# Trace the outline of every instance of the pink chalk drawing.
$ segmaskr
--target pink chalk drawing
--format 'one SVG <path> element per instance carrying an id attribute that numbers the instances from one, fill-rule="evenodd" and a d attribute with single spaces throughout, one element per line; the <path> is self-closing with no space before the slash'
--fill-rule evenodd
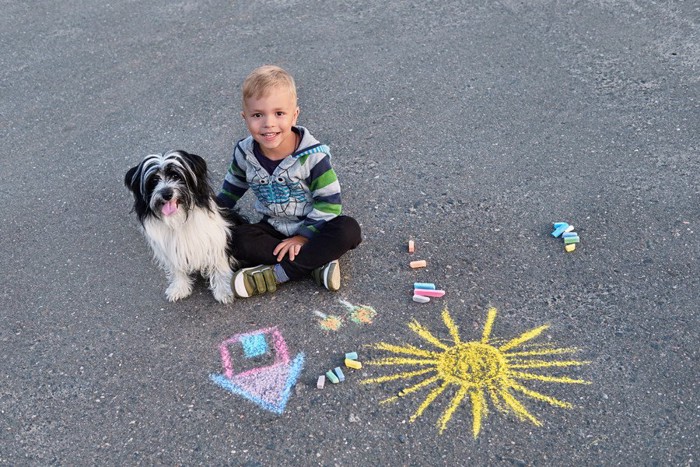
<path id="1" fill-rule="evenodd" d="M 264 409 L 277 414 L 282 414 L 288 401 L 292 388 L 296 383 L 303 367 L 304 359 L 304 353 L 297 354 L 294 360 L 290 360 L 289 354 L 286 343 L 277 327 L 271 327 L 246 333 L 237 334 L 222 342 L 219 346 L 223 368 L 223 374 L 211 374 L 210 379 L 225 390 L 244 397 Z M 232 350 L 238 346 L 242 347 L 244 359 L 252 359 L 266 354 L 271 349 L 273 354 L 273 363 L 236 372 Z"/>

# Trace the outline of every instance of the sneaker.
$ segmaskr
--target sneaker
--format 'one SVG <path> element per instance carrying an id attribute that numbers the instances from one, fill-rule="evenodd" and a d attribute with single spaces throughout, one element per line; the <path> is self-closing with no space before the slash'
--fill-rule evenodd
<path id="1" fill-rule="evenodd" d="M 231 280 L 231 287 L 236 298 L 246 298 L 267 292 L 274 292 L 277 288 L 276 278 L 274 272 L 274 266 L 268 265 L 261 265 L 259 266 L 241 269 L 235 272 Z"/>
<path id="2" fill-rule="evenodd" d="M 323 266 L 313 270 L 312 275 L 317 284 L 324 287 L 330 291 L 336 291 L 340 289 L 340 280 L 341 280 L 339 263 L 338 260 L 334 260 Z"/>

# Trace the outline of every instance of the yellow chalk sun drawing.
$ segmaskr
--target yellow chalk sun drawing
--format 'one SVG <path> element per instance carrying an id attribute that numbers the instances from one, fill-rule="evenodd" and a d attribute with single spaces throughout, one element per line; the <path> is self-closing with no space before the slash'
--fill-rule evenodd
<path id="1" fill-rule="evenodd" d="M 442 318 L 451 336 L 451 345 L 446 344 L 415 320 L 408 325 L 411 330 L 439 350 L 426 350 L 410 345 L 401 346 L 380 342 L 371 347 L 407 357 L 396 356 L 365 362 L 369 365 L 384 366 L 404 366 L 408 365 L 424 368 L 362 380 L 363 384 L 385 383 L 390 381 L 407 380 L 421 376 L 426 378 L 402 390 L 397 394 L 380 402 L 389 403 L 427 387 L 434 386 L 410 418 L 411 423 L 419 418 L 431 403 L 449 388 L 456 389 L 455 394 L 437 422 L 441 434 L 446 428 L 448 423 L 461 403 L 467 398 L 471 405 L 473 438 L 478 436 L 483 422 L 489 411 L 489 400 L 496 409 L 503 413 L 512 412 L 522 421 L 528 421 L 539 427 L 541 423 L 515 396 L 522 396 L 563 408 L 572 408 L 571 404 L 525 387 L 524 381 L 539 381 L 549 383 L 574 384 L 591 384 L 584 380 L 536 373 L 530 370 L 557 367 L 570 367 L 588 364 L 590 361 L 556 360 L 557 356 L 578 352 L 577 348 L 557 348 L 550 344 L 535 344 L 529 343 L 547 329 L 548 325 L 537 327 L 509 340 L 492 338 L 491 333 L 497 312 L 496 308 L 490 308 L 480 341 L 462 342 L 458 329 L 447 309 L 442 312 Z"/>

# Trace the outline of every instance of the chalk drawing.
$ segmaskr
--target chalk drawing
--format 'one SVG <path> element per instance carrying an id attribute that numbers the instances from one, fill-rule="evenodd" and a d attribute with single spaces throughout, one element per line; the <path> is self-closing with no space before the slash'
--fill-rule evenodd
<path id="1" fill-rule="evenodd" d="M 279 330 L 275 326 L 246 333 L 237 334 L 221 343 L 219 347 L 223 368 L 223 374 L 211 374 L 210 379 L 225 390 L 243 397 L 253 402 L 262 408 L 277 414 L 283 413 L 289 398 L 291 391 L 299 376 L 303 367 L 304 359 L 304 353 L 297 354 L 294 360 L 290 360 L 286 344 Z M 237 371 L 234 367 L 234 356 L 240 356 L 237 347 L 242 347 L 243 359 L 249 359 L 253 361 L 265 356 L 269 356 L 268 351 L 272 351 L 272 362 L 261 366 L 256 366 Z M 250 362 L 236 362 L 238 366 L 244 367 Z"/>
<path id="2" fill-rule="evenodd" d="M 442 311 L 442 319 L 450 334 L 451 342 L 446 343 L 436 337 L 425 327 L 415 320 L 407 325 L 411 330 L 437 350 L 426 350 L 410 345 L 397 345 L 381 342 L 371 346 L 376 349 L 402 355 L 367 361 L 366 365 L 387 366 L 412 366 L 418 369 L 363 380 L 362 384 L 375 384 L 424 377 L 420 382 L 404 388 L 395 395 L 379 403 L 389 403 L 425 388 L 434 386 L 410 418 L 410 423 L 419 418 L 432 402 L 449 388 L 456 392 L 437 423 L 441 435 L 461 403 L 466 399 L 471 403 L 472 431 L 474 439 L 478 436 L 483 422 L 489 411 L 488 400 L 500 412 L 514 414 L 520 421 L 528 421 L 539 427 L 541 423 L 515 396 L 523 396 L 561 408 L 572 408 L 571 404 L 525 387 L 524 381 L 538 381 L 546 383 L 577 384 L 590 384 L 590 382 L 565 376 L 552 376 L 531 371 L 545 368 L 570 367 L 589 364 L 589 361 L 557 360 L 556 356 L 575 353 L 579 348 L 558 348 L 551 344 L 534 344 L 528 342 L 538 337 L 549 325 L 544 325 L 528 331 L 512 339 L 493 339 L 490 334 L 498 311 L 494 308 L 489 308 L 481 340 L 462 342 L 458 329 L 447 309 Z"/>
<path id="3" fill-rule="evenodd" d="M 373 320 L 377 313 L 372 307 L 365 305 L 353 305 L 353 304 L 343 300 L 340 300 L 340 303 L 348 309 L 348 315 L 349 319 L 357 324 L 372 324 Z"/>
<path id="4" fill-rule="evenodd" d="M 321 328 L 326 331 L 337 331 L 345 325 L 346 319 L 358 324 L 372 324 L 373 320 L 377 313 L 372 307 L 365 305 L 354 305 L 344 300 L 338 300 L 347 310 L 344 316 L 332 315 L 328 315 L 319 311 L 313 311 L 314 314 L 319 317 L 318 323 Z"/>

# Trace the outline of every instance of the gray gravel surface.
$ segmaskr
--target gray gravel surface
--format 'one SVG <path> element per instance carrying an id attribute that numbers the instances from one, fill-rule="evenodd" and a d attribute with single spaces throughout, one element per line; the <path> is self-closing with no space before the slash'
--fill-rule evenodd
<path id="1" fill-rule="evenodd" d="M 540 0 L 384 2 L 264 1 L 3 2 L 0 23 L 0 139 L 2 143 L 0 201 L 0 465 L 691 465 L 697 462 L 699 444 L 698 333 L 700 162 L 700 7 L 693 1 L 594 0 L 581 3 Z M 289 68 L 298 82 L 302 123 L 331 148 L 344 193 L 344 211 L 362 223 L 364 243 L 342 259 L 344 287 L 336 295 L 319 289 L 311 281 L 285 286 L 273 295 L 218 305 L 200 280 L 192 297 L 173 304 L 164 300 L 165 276 L 151 261 L 122 181 L 125 171 L 146 154 L 179 147 L 206 157 L 217 186 L 227 167 L 234 141 L 246 135 L 240 112 L 239 85 L 250 70 L 267 62 Z M 492 335 L 506 340 L 548 323 L 538 342 L 582 349 L 575 357 L 590 364 L 537 371 L 591 381 L 589 385 L 526 382 L 527 387 L 572 404 L 569 410 L 514 392 L 542 427 L 490 407 L 477 439 L 472 436 L 472 403 L 460 403 L 442 435 L 436 425 L 458 388 L 450 387 L 413 423 L 409 419 L 431 391 L 427 387 L 390 405 L 378 403 L 414 381 L 361 385 L 359 380 L 415 368 L 366 366 L 339 385 L 316 390 L 316 376 L 341 363 L 343 353 L 356 349 L 365 362 L 388 354 L 367 346 L 381 341 L 434 349 L 406 326 L 415 318 L 443 342 L 451 341 L 440 312 L 447 305 L 464 341 L 480 340 L 489 306 L 499 309 Z M 277 325 L 293 356 L 303 351 L 306 364 L 281 416 L 213 385 L 208 374 L 222 371 L 217 345 L 231 335 Z M 348 323 L 335 333 L 321 330 L 313 311 L 343 315 L 341 300 L 373 306 L 378 313 L 371 325 Z M 574 223 L 582 244 L 570 255 L 550 233 L 552 221 Z M 435 282 L 448 293 L 424 306 L 411 302 L 411 285 L 415 280 Z M 412 271 L 407 261 L 426 258 L 429 267 Z M 417 253 L 406 254 L 407 239 L 416 239 Z"/>

